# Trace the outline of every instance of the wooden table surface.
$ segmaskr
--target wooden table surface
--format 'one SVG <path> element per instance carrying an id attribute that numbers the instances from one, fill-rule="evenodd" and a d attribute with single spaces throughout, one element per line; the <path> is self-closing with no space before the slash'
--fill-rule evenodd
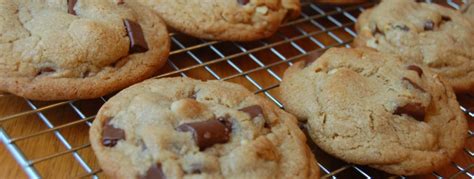
<path id="1" fill-rule="evenodd" d="M 201 46 L 202 41 L 179 34 L 173 35 L 173 51 L 166 66 L 157 73 L 158 76 L 165 74 L 172 76 L 185 75 L 194 78 L 210 80 L 210 79 L 223 78 L 231 82 L 239 83 L 263 96 L 279 99 L 278 79 L 289 65 L 288 63 L 281 63 L 283 59 L 290 61 L 297 61 L 305 58 L 295 58 L 302 54 L 302 50 L 309 52 L 325 47 L 338 46 L 343 42 L 349 43 L 353 36 L 349 33 L 353 28 L 353 22 L 346 16 L 340 14 L 332 14 L 333 17 L 339 20 L 343 26 L 338 27 L 324 16 L 318 16 L 312 7 L 307 6 L 303 8 L 306 15 L 312 17 L 311 21 L 306 21 L 283 27 L 276 35 L 263 41 L 247 43 L 239 43 L 240 47 L 230 42 L 212 43 Z M 55 132 L 45 132 L 51 126 L 60 127 L 59 132 L 72 148 L 78 148 L 77 153 L 93 171 L 99 169 L 94 155 L 88 144 L 88 123 L 80 120 L 84 117 L 94 116 L 103 103 L 102 98 L 93 100 L 84 100 L 63 104 L 44 111 L 39 115 L 34 113 L 22 116 L 0 123 L 10 138 L 16 138 L 15 143 L 22 151 L 28 160 L 33 160 L 35 169 L 45 178 L 67 178 L 81 176 L 87 173 L 79 163 L 71 152 L 67 152 L 63 155 L 53 156 L 69 150 L 59 139 Z M 34 102 L 28 103 L 25 99 L 9 95 L 0 97 L 0 118 L 26 111 L 30 111 L 32 105 L 39 107 L 48 106 L 59 102 Z M 2 143 L 0 150 L 0 178 L 25 178 L 27 177 Z M 319 162 L 332 171 L 348 165 L 318 150 L 314 149 Z M 467 167 L 474 165 L 474 159 L 465 152 L 460 152 L 453 161 L 461 167 Z M 436 172 L 443 176 L 450 176 L 460 170 L 450 165 Z M 363 170 L 374 176 L 385 177 L 390 175 L 362 166 Z M 349 177 L 358 174 L 353 167 L 345 170 L 337 175 Z M 474 106 L 474 97 L 463 96 L 461 101 L 467 105 Z M 474 143 L 472 137 L 466 142 L 466 149 L 474 152 Z M 356 7 L 346 11 L 356 17 L 360 12 Z M 474 130 L 474 119 L 468 116 L 470 130 Z M 325 12 L 335 12 L 333 7 L 324 7 Z M 184 73 L 169 74 L 177 69 L 181 69 Z M 273 48 L 260 48 L 266 44 L 270 44 Z M 230 61 L 220 55 L 233 56 Z M 245 50 L 252 50 L 251 55 L 244 54 Z M 323 25 L 326 29 L 315 26 L 316 23 Z M 201 63 L 211 63 L 207 66 L 199 65 Z M 291 43 L 284 43 L 289 39 L 293 39 Z M 242 71 L 247 73 L 249 75 L 241 75 Z M 474 169 L 470 168 L 469 172 L 474 173 Z M 262 69 L 262 65 L 271 67 Z M 465 174 L 459 178 L 468 178 Z M 48 119 L 49 124 L 45 123 L 44 119 Z M 431 175 L 419 176 L 425 178 Z M 43 157 L 51 157 L 49 160 Z M 104 175 L 99 172 L 98 176 Z M 80 116 L 77 111 L 81 112 Z"/>

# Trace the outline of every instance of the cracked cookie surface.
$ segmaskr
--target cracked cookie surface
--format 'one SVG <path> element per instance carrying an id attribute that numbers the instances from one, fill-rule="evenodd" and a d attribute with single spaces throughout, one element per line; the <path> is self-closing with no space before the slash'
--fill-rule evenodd
<path id="1" fill-rule="evenodd" d="M 466 137 L 467 123 L 453 92 L 440 77 L 428 68 L 420 66 L 403 64 L 398 57 L 366 49 L 356 49 L 332 48 L 311 64 L 306 66 L 304 62 L 297 63 L 286 71 L 281 86 L 281 94 L 285 109 L 294 114 L 305 123 L 311 137 L 316 144 L 328 153 L 351 163 L 366 165 L 391 173 L 401 175 L 410 175 L 426 173 L 448 163 L 463 146 Z"/>
<path id="2" fill-rule="evenodd" d="M 294 17 L 300 14 L 300 0 L 214 0 L 210 1 L 194 0 L 141 0 L 139 1 L 154 8 L 166 22 L 170 26 L 177 30 L 190 35 L 201 38 L 214 40 L 237 41 L 252 41 L 270 36 L 275 33 L 281 23 L 288 18 Z"/>
<path id="3" fill-rule="evenodd" d="M 166 78 L 149 80 L 126 89 L 110 99 L 100 110 L 90 130 L 90 138 L 92 147 L 105 173 L 115 178 L 129 178 L 157 176 L 164 178 L 319 178 L 319 169 L 313 155 L 306 144 L 306 138 L 297 125 L 295 117 L 285 112 L 266 100 L 253 94 L 243 87 L 232 83 L 217 81 L 210 81 L 204 82 L 186 78 Z"/>
<path id="4" fill-rule="evenodd" d="M 0 11 L 0 91 L 9 92 L 23 97 L 40 100 L 58 100 L 84 98 L 95 98 L 123 88 L 149 77 L 166 62 L 169 51 L 169 41 L 166 27 L 157 14 L 151 10 L 133 1 L 118 3 L 114 0 L 81 0 L 77 1 L 55 0 L 46 1 L 12 0 L 1 0 Z"/>
<path id="5" fill-rule="evenodd" d="M 369 10 L 365 11 L 360 15 L 356 24 L 356 29 L 359 35 L 355 40 L 355 45 L 361 47 L 363 46 L 372 48 L 382 52 L 392 53 L 402 56 L 405 62 L 428 66 L 435 72 L 443 75 L 449 84 L 452 85 L 456 92 L 472 92 L 474 88 L 474 23 L 470 23 L 470 21 L 458 11 L 454 10 L 434 4 L 420 3 L 410 0 L 384 0 L 377 6 Z"/>

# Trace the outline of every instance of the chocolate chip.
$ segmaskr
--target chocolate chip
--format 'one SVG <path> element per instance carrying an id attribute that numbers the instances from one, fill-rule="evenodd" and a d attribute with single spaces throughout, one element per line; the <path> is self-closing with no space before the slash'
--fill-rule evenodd
<path id="1" fill-rule="evenodd" d="M 409 82 L 413 87 L 423 92 L 426 92 L 423 88 L 416 83 L 411 80 L 408 78 L 404 77 L 404 78 L 401 79 L 408 82 Z"/>
<path id="2" fill-rule="evenodd" d="M 218 143 L 225 143 L 230 140 L 230 135 L 231 129 L 228 124 L 221 120 L 217 119 L 214 119 L 206 121 L 189 123 L 182 124 L 178 126 L 177 130 L 183 132 L 192 132 L 194 140 L 199 147 L 201 151 Z"/>
<path id="3" fill-rule="evenodd" d="M 445 21 L 451 21 L 451 18 L 448 16 L 442 16 L 442 20 Z"/>
<path id="4" fill-rule="evenodd" d="M 158 163 L 158 164 L 151 166 L 148 170 L 145 175 L 140 177 L 142 179 L 166 179 L 166 176 L 163 171 L 162 168 L 161 164 Z"/>
<path id="5" fill-rule="evenodd" d="M 250 0 L 237 0 L 240 5 L 244 5 L 248 4 Z"/>
<path id="6" fill-rule="evenodd" d="M 74 9 L 75 5 L 77 2 L 77 0 L 68 0 L 68 13 L 73 15 L 77 15 Z"/>
<path id="7" fill-rule="evenodd" d="M 416 71 L 419 77 L 421 77 L 423 73 L 423 70 L 418 66 L 414 65 L 410 65 L 406 68 L 409 70 Z"/>
<path id="8" fill-rule="evenodd" d="M 102 138 L 102 144 L 107 147 L 114 147 L 117 143 L 120 140 L 124 140 L 125 138 L 125 131 L 119 128 L 115 128 L 110 122 L 111 119 L 107 119 L 109 120 L 106 120 L 103 127 Z"/>
<path id="9" fill-rule="evenodd" d="M 246 107 L 238 110 L 246 113 L 252 118 L 254 118 L 260 115 L 263 115 L 263 108 L 262 110 L 261 106 L 257 105 L 251 105 L 253 106 Z"/>
<path id="10" fill-rule="evenodd" d="M 429 20 L 427 21 L 425 21 L 424 26 L 424 30 L 426 31 L 430 31 L 434 29 L 434 25 L 435 25 L 433 21 Z"/>
<path id="11" fill-rule="evenodd" d="M 398 29 L 405 31 L 409 31 L 410 29 L 408 26 L 404 25 L 395 25 L 395 28 Z"/>
<path id="12" fill-rule="evenodd" d="M 125 3 L 124 0 L 117 0 L 117 4 L 120 5 L 124 4 Z"/>
<path id="13" fill-rule="evenodd" d="M 45 67 L 41 68 L 37 73 L 36 76 L 45 75 L 43 74 L 48 74 L 56 72 L 56 70 L 54 68 L 50 67 Z"/>
<path id="14" fill-rule="evenodd" d="M 129 53 L 139 53 L 148 51 L 148 49 L 149 49 L 146 41 L 144 37 L 143 31 L 140 25 L 139 24 L 127 19 L 125 19 L 124 22 L 130 41 L 130 49 Z"/>
<path id="15" fill-rule="evenodd" d="M 425 113 L 425 107 L 423 107 L 421 103 L 409 103 L 401 107 L 399 107 L 395 110 L 394 114 L 399 115 L 405 114 L 414 118 L 419 121 L 424 121 Z"/>

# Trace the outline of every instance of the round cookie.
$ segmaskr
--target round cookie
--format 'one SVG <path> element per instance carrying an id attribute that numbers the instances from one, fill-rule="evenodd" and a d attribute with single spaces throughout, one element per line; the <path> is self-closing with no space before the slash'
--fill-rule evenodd
<path id="1" fill-rule="evenodd" d="M 160 176 L 164 178 L 319 178 L 319 169 L 313 155 L 306 144 L 306 138 L 297 125 L 295 117 L 283 111 L 264 99 L 253 94 L 240 85 L 218 81 L 210 81 L 204 82 L 186 78 L 166 78 L 149 80 L 126 89 L 110 99 L 100 110 L 90 130 L 90 139 L 92 147 L 104 172 L 114 178 L 128 178 Z"/>
<path id="2" fill-rule="evenodd" d="M 95 98 L 123 88 L 152 76 L 167 60 L 170 45 L 166 27 L 157 14 L 151 10 L 133 1 L 117 2 L 113 0 L 72 0 L 40 1 L 18 0 L 3 0 L 0 9 L 0 32 L 0 90 L 31 99 L 42 100 L 57 100 L 85 98 Z"/>
<path id="3" fill-rule="evenodd" d="M 177 30 L 192 36 L 212 40 L 235 41 L 250 41 L 265 38 L 270 36 L 276 32 L 282 22 L 289 18 L 298 16 L 300 11 L 300 4 L 299 0 L 214 0 L 210 1 L 194 0 L 141 0 L 139 1 L 154 8 L 158 12 L 168 25 Z"/>
<path id="4" fill-rule="evenodd" d="M 469 20 L 458 11 L 454 10 L 434 4 L 420 3 L 410 0 L 384 0 L 379 5 L 372 9 L 363 12 L 359 17 L 356 25 L 356 29 L 359 34 L 355 41 L 355 46 L 372 48 L 382 52 L 391 53 L 401 56 L 406 63 L 413 64 L 425 65 L 429 67 L 435 72 L 443 75 L 449 84 L 452 85 L 456 92 L 472 92 L 474 89 L 474 39 L 474 23 L 470 23 Z"/>
<path id="5" fill-rule="evenodd" d="M 397 57 L 367 49 L 357 49 L 331 48 L 312 64 L 297 63 L 286 71 L 281 86 L 282 101 L 288 111 L 294 114 L 305 123 L 311 137 L 318 146 L 327 152 L 339 158 L 351 163 L 370 166 L 396 175 L 412 175 L 430 172 L 448 163 L 463 146 L 466 138 L 467 124 L 464 114 L 460 110 L 453 91 L 439 75 L 433 73 L 429 68 L 413 65 L 406 65 Z"/>

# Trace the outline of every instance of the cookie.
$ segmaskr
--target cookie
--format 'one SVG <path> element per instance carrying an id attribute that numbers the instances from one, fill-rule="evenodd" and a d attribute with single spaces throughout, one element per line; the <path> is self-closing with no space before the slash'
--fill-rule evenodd
<path id="1" fill-rule="evenodd" d="M 0 9 L 0 58 L 0 90 L 31 99 L 42 100 L 54 100 L 95 98 L 123 88 L 152 76 L 167 60 L 170 45 L 166 27 L 157 14 L 151 10 L 133 1 L 116 2 L 115 0 L 100 0 L 40 1 L 18 0 L 3 0 Z"/>
<path id="2" fill-rule="evenodd" d="M 454 89 L 457 92 L 468 92 L 474 90 L 474 23 L 472 23 L 458 11 L 454 10 L 434 4 L 420 3 L 410 0 L 399 0 L 395 1 L 387 0 L 383 0 L 379 5 L 372 9 L 365 11 L 360 15 L 356 24 L 356 29 L 359 34 L 355 40 L 355 46 L 362 47 L 369 47 L 379 51 L 398 55 L 409 64 L 415 64 L 428 66 L 435 72 L 441 74 Z"/>
<path id="3" fill-rule="evenodd" d="M 100 110 L 90 130 L 90 139 L 92 147 L 104 172 L 113 178 L 152 178 L 152 176 L 161 176 L 161 178 L 319 178 L 319 172 L 315 159 L 305 142 L 306 138 L 297 125 L 295 117 L 287 113 L 260 97 L 256 96 L 240 85 L 218 81 L 210 81 L 204 82 L 187 78 L 167 78 L 149 80 L 126 89 L 110 99 Z"/>
<path id="4" fill-rule="evenodd" d="M 314 142 L 326 152 L 350 163 L 370 166 L 397 175 L 412 175 L 430 172 L 448 163 L 463 146 L 466 140 L 467 122 L 464 115 L 460 110 L 454 93 L 441 77 L 433 72 L 427 67 L 403 64 L 402 60 L 398 57 L 378 52 L 368 49 L 357 49 L 331 48 L 312 64 L 297 63 L 286 71 L 281 86 L 282 101 L 286 109 L 297 116 L 304 124 Z"/>
<path id="5" fill-rule="evenodd" d="M 140 0 L 138 1 L 152 7 L 158 12 L 168 25 L 177 30 L 192 36 L 212 40 L 235 41 L 250 41 L 268 37 L 275 33 L 279 26 L 285 19 L 298 16 L 300 11 L 300 4 L 299 0 L 223 0 L 213 1 L 191 0 L 184 1 L 156 0 Z"/>

